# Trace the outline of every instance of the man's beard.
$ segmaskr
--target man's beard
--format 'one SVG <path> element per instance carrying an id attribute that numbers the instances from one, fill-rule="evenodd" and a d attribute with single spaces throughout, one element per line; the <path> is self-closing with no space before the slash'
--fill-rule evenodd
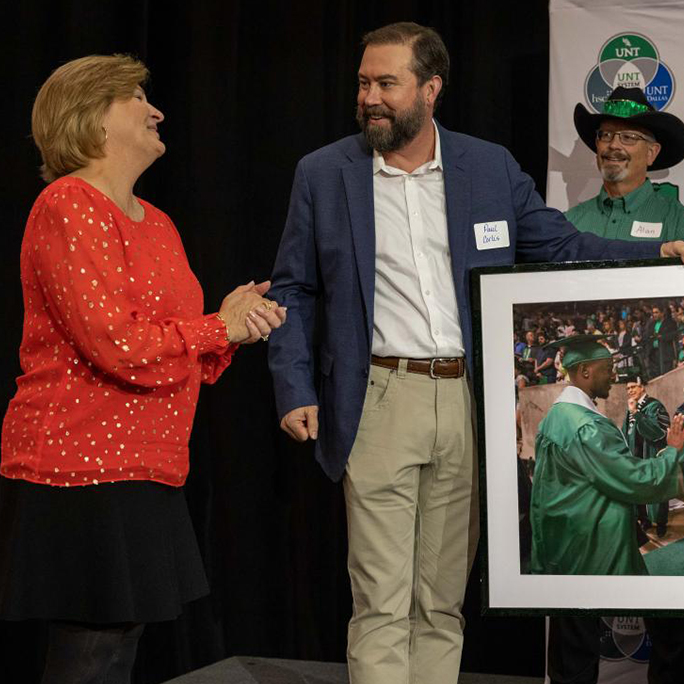
<path id="1" fill-rule="evenodd" d="M 613 162 L 606 160 L 602 160 L 602 164 L 599 169 L 603 180 L 609 182 L 620 182 L 626 179 L 629 172 L 629 166 L 630 158 L 625 157 L 620 161 L 625 161 L 628 163 L 624 166 L 619 166 Z"/>
<path id="2" fill-rule="evenodd" d="M 593 387 L 594 393 L 594 397 L 601 399 L 608 399 L 612 386 L 612 382 L 606 385 L 602 385 L 598 387 Z"/>
<path id="3" fill-rule="evenodd" d="M 366 107 L 357 106 L 356 118 L 369 146 L 381 153 L 393 152 L 402 148 L 414 139 L 424 124 L 426 116 L 426 106 L 418 95 L 411 108 L 401 113 L 395 113 L 379 105 Z M 380 115 L 386 117 L 390 123 L 389 127 L 371 124 L 369 120 L 372 115 Z"/>

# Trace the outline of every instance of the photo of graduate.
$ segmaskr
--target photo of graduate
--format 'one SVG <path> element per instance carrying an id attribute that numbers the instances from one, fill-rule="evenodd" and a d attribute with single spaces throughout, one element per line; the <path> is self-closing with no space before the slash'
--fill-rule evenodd
<path id="1" fill-rule="evenodd" d="M 514 304 L 513 311 L 515 338 L 533 340 L 537 347 L 527 356 L 555 369 L 556 378 L 546 380 L 525 371 L 519 361 L 526 345 L 514 345 L 515 371 L 520 574 L 573 575 L 684 575 L 684 495 L 682 471 L 682 412 L 679 407 L 684 386 L 684 352 L 658 334 L 654 312 L 676 330 L 684 329 L 684 297 L 668 299 L 616 299 Z M 655 341 L 662 347 L 672 344 L 672 362 L 655 375 L 649 357 Z"/>
<path id="2" fill-rule="evenodd" d="M 599 397 L 607 400 L 613 379 L 613 359 L 610 350 L 592 335 L 577 335 L 551 343 L 552 348 L 564 349 L 563 364 L 568 374 L 568 383 L 540 425 L 535 444 L 535 471 L 532 486 L 530 517 L 532 532 L 531 572 L 539 574 L 642 575 L 648 574 L 637 540 L 634 505 L 658 502 L 683 494 L 681 465 L 684 460 L 684 418 L 676 416 L 667 432 L 666 446 L 655 459 L 640 459 L 633 456 L 622 432 L 613 422 L 599 411 L 594 402 Z"/>

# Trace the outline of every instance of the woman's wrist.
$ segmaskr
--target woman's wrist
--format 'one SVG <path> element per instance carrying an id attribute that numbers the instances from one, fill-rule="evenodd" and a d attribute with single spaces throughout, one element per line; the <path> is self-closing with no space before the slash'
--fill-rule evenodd
<path id="1" fill-rule="evenodd" d="M 227 322 L 220 313 L 216 313 L 216 318 L 222 322 L 225 328 L 225 338 L 226 340 L 230 345 L 231 341 L 229 331 L 228 323 Z"/>

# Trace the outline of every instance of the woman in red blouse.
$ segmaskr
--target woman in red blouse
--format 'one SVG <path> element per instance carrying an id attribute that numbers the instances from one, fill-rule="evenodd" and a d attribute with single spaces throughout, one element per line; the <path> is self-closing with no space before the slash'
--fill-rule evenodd
<path id="1" fill-rule="evenodd" d="M 142 87 L 149 73 L 143 64 L 125 55 L 84 57 L 57 68 L 39 91 L 33 110 L 33 135 L 43 159 L 42 176 L 49 184 L 36 200 L 27 223 L 21 253 L 21 273 L 25 311 L 20 357 L 23 371 L 3 422 L 0 476 L 0 618 L 50 620 L 50 641 L 43 683 L 128 682 L 143 624 L 177 617 L 183 603 L 207 594 L 208 588 L 181 488 L 188 474 L 188 442 L 201 382 L 214 383 L 231 361 L 237 345 L 264 339 L 285 321 L 285 309 L 264 298 L 269 283 L 243 285 L 224 298 L 218 313 L 205 314 L 201 287 L 191 271 L 177 230 L 166 214 L 132 194 L 139 175 L 166 150 L 157 129 L 164 116 L 148 102 Z"/>

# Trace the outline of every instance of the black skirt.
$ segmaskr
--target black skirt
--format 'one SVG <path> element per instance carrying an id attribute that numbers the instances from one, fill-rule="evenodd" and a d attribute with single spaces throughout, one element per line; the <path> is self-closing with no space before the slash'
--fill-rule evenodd
<path id="1" fill-rule="evenodd" d="M 208 594 L 208 585 L 182 489 L 146 481 L 109 483 L 70 488 L 56 487 L 0 477 L 0 618 L 8 620 L 39 619 L 79 621 L 92 623 L 153 622 L 174 619 L 182 611 L 182 604 Z"/>

